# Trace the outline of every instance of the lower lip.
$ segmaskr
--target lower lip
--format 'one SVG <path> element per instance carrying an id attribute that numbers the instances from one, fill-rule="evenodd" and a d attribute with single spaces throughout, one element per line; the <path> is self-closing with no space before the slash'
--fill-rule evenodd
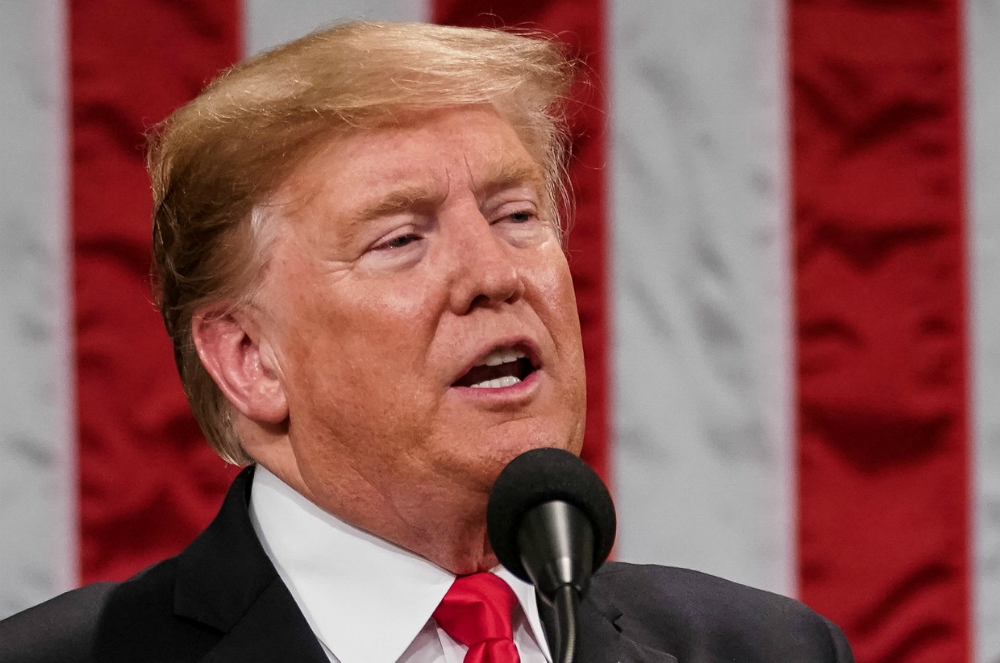
<path id="1" fill-rule="evenodd" d="M 454 387 L 450 388 L 458 393 L 462 398 L 471 399 L 487 402 L 515 403 L 528 398 L 536 391 L 540 382 L 540 370 L 535 370 L 524 379 L 516 384 L 507 387 L 495 388 Z"/>

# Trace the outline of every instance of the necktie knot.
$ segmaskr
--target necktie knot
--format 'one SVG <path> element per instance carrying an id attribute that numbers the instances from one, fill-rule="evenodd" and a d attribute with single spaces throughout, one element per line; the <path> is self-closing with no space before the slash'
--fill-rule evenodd
<path id="1" fill-rule="evenodd" d="M 512 637 L 511 615 L 517 600 L 513 592 L 504 580 L 491 573 L 478 573 L 457 578 L 433 615 L 437 623 L 449 636 L 469 648 L 465 658 L 465 663 L 517 663 L 519 659 Z"/>

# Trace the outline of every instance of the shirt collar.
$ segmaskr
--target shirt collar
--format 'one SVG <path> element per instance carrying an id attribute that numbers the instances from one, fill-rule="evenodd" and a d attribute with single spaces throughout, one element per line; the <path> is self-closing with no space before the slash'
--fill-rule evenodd
<path id="1" fill-rule="evenodd" d="M 343 522 L 314 504 L 259 465 L 255 470 L 250 503 L 250 517 L 263 547 L 316 635 L 342 663 L 394 663 L 405 651 L 424 626 L 452 584 L 454 575 L 420 556 Z M 536 640 L 545 652 L 546 646 L 533 587 L 503 569 L 497 572 L 514 590 Z"/>

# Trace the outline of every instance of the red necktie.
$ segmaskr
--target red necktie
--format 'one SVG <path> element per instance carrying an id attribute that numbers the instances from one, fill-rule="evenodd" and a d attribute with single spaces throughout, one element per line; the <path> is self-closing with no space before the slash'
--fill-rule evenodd
<path id="1" fill-rule="evenodd" d="M 464 659 L 464 663 L 519 663 L 520 659 L 512 638 L 511 613 L 518 599 L 505 581 L 493 574 L 484 572 L 457 578 L 432 616 L 439 626 L 451 637 L 469 648 Z"/>

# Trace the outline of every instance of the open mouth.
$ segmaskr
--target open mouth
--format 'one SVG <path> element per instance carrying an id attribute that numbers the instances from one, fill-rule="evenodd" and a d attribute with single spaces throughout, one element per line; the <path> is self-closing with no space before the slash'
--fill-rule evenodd
<path id="1" fill-rule="evenodd" d="M 501 348 L 492 351 L 460 378 L 452 386 L 486 389 L 494 389 L 510 387 L 524 380 L 537 369 L 534 363 L 523 351 L 512 348 Z"/>

